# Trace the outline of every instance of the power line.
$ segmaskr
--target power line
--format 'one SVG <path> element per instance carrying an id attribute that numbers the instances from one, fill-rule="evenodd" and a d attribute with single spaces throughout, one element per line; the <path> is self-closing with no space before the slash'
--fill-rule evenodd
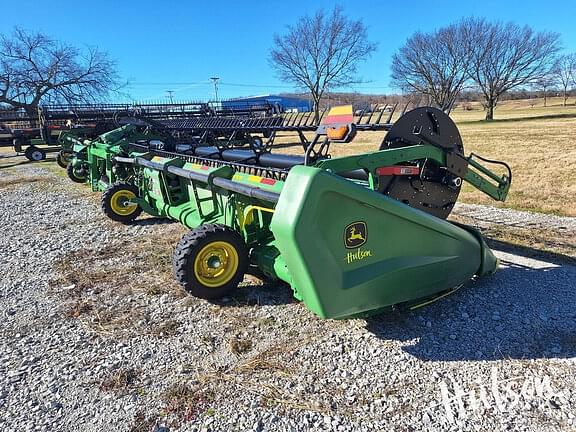
<path id="1" fill-rule="evenodd" d="M 140 85 L 147 85 L 145 86 L 154 85 L 170 86 L 187 85 L 208 85 L 210 84 L 209 80 L 204 82 L 130 82 L 129 81 L 128 86 Z"/>
<path id="2" fill-rule="evenodd" d="M 235 87 L 245 87 L 266 88 L 293 88 L 296 86 L 292 85 L 280 85 L 272 84 L 268 85 L 264 84 L 256 84 L 236 83 L 232 83 L 222 82 L 221 85 Z"/>
<path id="3" fill-rule="evenodd" d="M 148 86 L 152 85 L 171 86 L 201 85 L 212 85 L 212 82 L 208 81 L 202 82 L 138 82 L 128 83 L 128 86 Z M 230 86 L 243 87 L 249 87 L 272 88 L 293 88 L 293 85 L 262 84 L 236 83 L 231 83 L 219 81 L 218 85 Z"/>
<path id="4" fill-rule="evenodd" d="M 222 81 L 218 81 L 219 86 L 239 87 L 256 88 L 269 88 L 292 89 L 299 86 L 293 85 L 263 84 L 239 83 L 231 83 Z M 129 83 L 128 86 L 149 86 L 153 85 L 170 86 L 202 85 L 206 86 L 214 84 L 208 80 L 203 82 L 139 82 Z M 362 85 L 351 85 L 350 88 L 369 89 L 390 89 L 390 86 L 382 85 L 360 84 Z"/>

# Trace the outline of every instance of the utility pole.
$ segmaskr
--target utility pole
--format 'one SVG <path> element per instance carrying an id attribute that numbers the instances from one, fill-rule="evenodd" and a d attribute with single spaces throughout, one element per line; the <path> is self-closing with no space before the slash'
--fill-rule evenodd
<path id="1" fill-rule="evenodd" d="M 220 78 L 218 77 L 211 77 L 210 79 L 212 80 L 214 84 L 215 102 L 218 102 L 218 82 Z"/>
<path id="2" fill-rule="evenodd" d="M 166 90 L 166 91 L 168 94 L 169 100 L 170 98 L 170 103 L 173 104 L 173 96 L 172 96 L 174 92 L 173 90 Z"/>

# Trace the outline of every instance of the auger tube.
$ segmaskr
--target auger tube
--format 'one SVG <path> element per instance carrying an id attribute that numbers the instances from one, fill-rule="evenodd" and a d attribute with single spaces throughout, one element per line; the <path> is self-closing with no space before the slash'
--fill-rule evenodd
<path id="1" fill-rule="evenodd" d="M 115 157 L 113 161 L 131 164 L 159 171 L 165 171 L 180 177 L 192 180 L 200 181 L 209 185 L 209 175 L 203 174 L 173 166 L 164 166 L 156 162 L 147 160 L 141 157 L 131 158 Z M 213 184 L 221 188 L 232 192 L 236 192 L 252 198 L 254 198 L 272 203 L 278 202 L 280 194 L 264 190 L 258 187 L 250 186 L 220 177 L 215 177 L 212 181 Z"/>

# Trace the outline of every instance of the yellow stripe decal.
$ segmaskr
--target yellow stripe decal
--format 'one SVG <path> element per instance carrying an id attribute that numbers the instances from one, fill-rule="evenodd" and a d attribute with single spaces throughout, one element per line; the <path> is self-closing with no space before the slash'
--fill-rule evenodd
<path id="1" fill-rule="evenodd" d="M 263 177 L 252 175 L 248 177 L 248 181 L 253 182 L 259 183 L 262 178 Z"/>

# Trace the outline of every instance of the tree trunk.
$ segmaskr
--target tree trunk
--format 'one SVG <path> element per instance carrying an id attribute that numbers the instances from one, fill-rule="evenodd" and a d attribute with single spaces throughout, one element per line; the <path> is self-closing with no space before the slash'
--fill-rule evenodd
<path id="1" fill-rule="evenodd" d="M 492 121 L 494 117 L 494 110 L 495 102 L 493 98 L 489 98 L 487 101 L 486 114 L 485 120 L 490 121 Z"/>
<path id="2" fill-rule="evenodd" d="M 319 98 L 313 98 L 314 110 L 314 120 L 315 124 L 319 124 L 320 118 L 320 110 L 319 106 L 320 100 Z"/>
<path id="3" fill-rule="evenodd" d="M 36 117 L 38 114 L 38 108 L 34 106 L 30 105 L 24 107 L 24 109 L 26 113 L 29 117 Z"/>
<path id="4" fill-rule="evenodd" d="M 547 93 L 545 88 L 544 91 L 544 107 L 547 107 Z"/>
<path id="5" fill-rule="evenodd" d="M 567 97 L 568 99 L 567 91 L 568 90 L 564 89 L 563 96 L 563 106 L 566 107 L 567 103 Z"/>

